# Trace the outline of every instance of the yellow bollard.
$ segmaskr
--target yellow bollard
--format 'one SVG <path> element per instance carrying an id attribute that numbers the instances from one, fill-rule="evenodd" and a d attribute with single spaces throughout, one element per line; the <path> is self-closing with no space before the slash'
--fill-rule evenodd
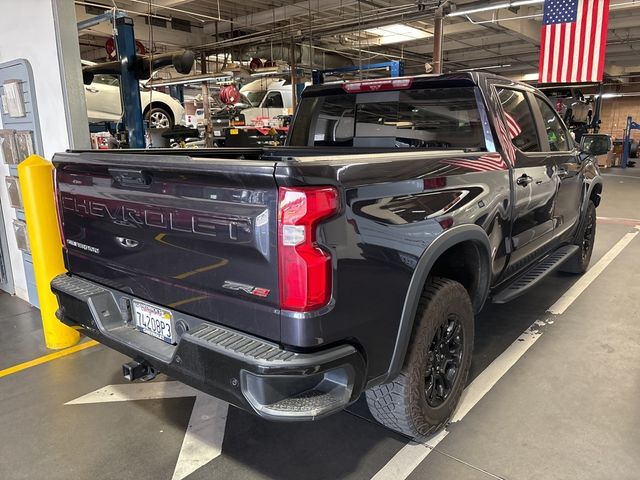
<path id="1" fill-rule="evenodd" d="M 18 165 L 19 180 L 34 267 L 36 285 L 38 293 L 46 347 L 53 349 L 60 349 L 72 346 L 79 342 L 79 332 L 63 324 L 56 318 L 55 313 L 58 307 L 57 300 L 50 288 L 50 282 L 56 276 L 65 272 L 62 251 L 62 246 L 57 217 L 53 185 L 53 166 L 51 162 L 36 155 L 32 155 Z"/>

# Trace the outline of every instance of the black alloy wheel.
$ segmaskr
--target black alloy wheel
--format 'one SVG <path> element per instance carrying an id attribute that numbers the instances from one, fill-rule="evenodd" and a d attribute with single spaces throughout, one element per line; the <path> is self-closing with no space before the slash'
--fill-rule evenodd
<path id="1" fill-rule="evenodd" d="M 439 407 L 450 395 L 460 370 L 463 353 L 464 332 L 460 321 L 455 315 L 451 315 L 437 328 L 427 356 L 427 365 L 425 379 L 425 390 L 427 402 L 433 408 Z"/>

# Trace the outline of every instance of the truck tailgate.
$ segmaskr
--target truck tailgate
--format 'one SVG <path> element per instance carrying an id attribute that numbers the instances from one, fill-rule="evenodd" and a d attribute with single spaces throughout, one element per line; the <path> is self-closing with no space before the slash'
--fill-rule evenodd
<path id="1" fill-rule="evenodd" d="M 182 155 L 155 156 L 105 153 L 67 153 L 55 155 L 57 195 L 66 250 L 66 266 L 71 273 L 135 296 L 147 301 L 276 341 L 280 340 L 280 324 L 278 307 L 277 212 L 277 189 L 274 177 L 274 162 L 254 160 L 222 159 L 200 159 Z"/>

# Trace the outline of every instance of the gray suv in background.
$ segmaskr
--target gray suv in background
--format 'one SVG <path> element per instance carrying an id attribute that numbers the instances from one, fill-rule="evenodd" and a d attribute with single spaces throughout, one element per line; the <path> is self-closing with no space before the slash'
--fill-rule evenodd
<path id="1" fill-rule="evenodd" d="M 591 123 L 593 111 L 589 100 L 585 99 L 583 93 L 578 89 L 571 87 L 543 87 L 539 89 L 551 100 L 554 105 L 556 110 L 568 125 L 585 125 Z"/>

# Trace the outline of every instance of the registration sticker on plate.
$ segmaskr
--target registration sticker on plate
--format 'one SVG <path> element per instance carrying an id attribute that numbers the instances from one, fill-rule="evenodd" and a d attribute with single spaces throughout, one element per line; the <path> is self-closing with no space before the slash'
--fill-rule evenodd
<path id="1" fill-rule="evenodd" d="M 165 309 L 136 300 L 132 300 L 135 322 L 138 330 L 162 340 L 170 344 L 175 344 L 174 331 L 174 321 L 171 312 Z"/>

